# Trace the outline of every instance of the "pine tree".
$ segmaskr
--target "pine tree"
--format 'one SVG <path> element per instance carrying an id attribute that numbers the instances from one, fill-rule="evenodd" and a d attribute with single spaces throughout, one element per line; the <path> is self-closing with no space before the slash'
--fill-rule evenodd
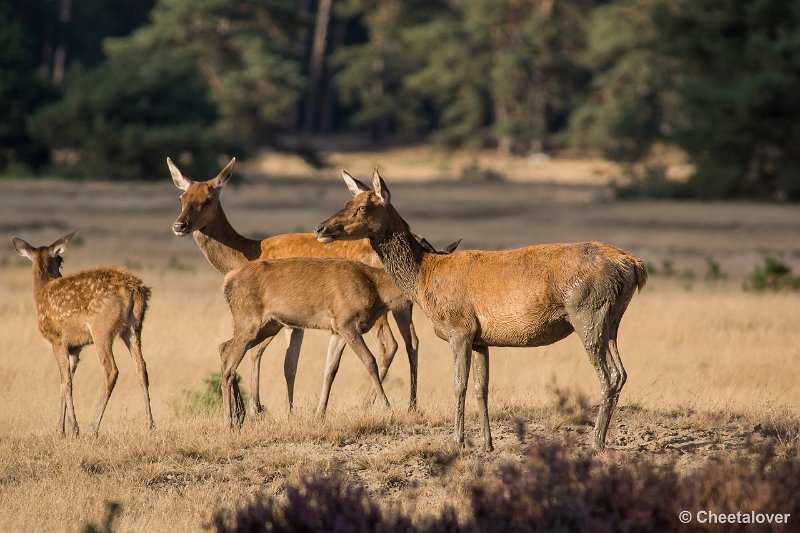
<path id="1" fill-rule="evenodd" d="M 800 200 L 800 92 L 800 0 L 681 0 L 664 4 L 656 13 L 656 25 L 664 52 L 679 62 L 682 75 L 678 85 L 682 111 L 671 138 L 688 153 L 696 169 L 688 184 L 698 196 L 713 198 L 754 197 Z"/>

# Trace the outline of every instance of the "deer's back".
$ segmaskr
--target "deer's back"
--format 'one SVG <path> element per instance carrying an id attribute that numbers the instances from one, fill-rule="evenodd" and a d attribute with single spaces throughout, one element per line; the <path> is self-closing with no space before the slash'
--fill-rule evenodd
<path id="1" fill-rule="evenodd" d="M 320 243 L 312 233 L 292 233 L 277 235 L 263 240 L 261 244 L 261 254 L 259 259 L 282 259 L 300 257 L 315 258 L 344 259 L 361 262 L 371 266 L 381 268 L 382 264 L 366 239 L 351 241 L 337 241 L 327 244 Z"/>
<path id="2" fill-rule="evenodd" d="M 124 313 L 132 308 L 134 299 L 139 298 L 145 301 L 149 298 L 149 290 L 139 278 L 121 269 L 110 267 L 104 267 L 81 272 L 49 281 L 36 299 L 37 312 L 40 330 L 48 340 L 57 340 L 71 346 L 77 346 L 91 342 L 90 324 L 97 319 L 103 319 L 121 323 L 125 318 Z"/>

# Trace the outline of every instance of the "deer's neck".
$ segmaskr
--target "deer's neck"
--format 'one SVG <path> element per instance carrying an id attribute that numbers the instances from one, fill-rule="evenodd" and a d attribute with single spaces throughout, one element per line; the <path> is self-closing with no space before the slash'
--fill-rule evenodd
<path id="1" fill-rule="evenodd" d="M 193 236 L 197 244 L 213 267 L 221 273 L 225 274 L 239 267 L 245 263 L 259 257 L 261 252 L 261 241 L 250 239 L 241 235 L 232 227 L 220 205 L 218 214 L 213 221 L 200 230 L 194 231 Z"/>
<path id="2" fill-rule="evenodd" d="M 33 269 L 33 293 L 35 301 L 39 302 L 45 290 L 47 283 L 55 278 L 49 273 L 48 269 L 39 267 L 35 265 Z"/>
<path id="3" fill-rule="evenodd" d="M 384 233 L 370 238 L 370 243 L 382 262 L 388 274 L 407 297 L 417 301 L 420 271 L 423 259 L 427 252 L 419 244 L 412 234 L 408 225 L 390 205 L 389 222 Z"/>

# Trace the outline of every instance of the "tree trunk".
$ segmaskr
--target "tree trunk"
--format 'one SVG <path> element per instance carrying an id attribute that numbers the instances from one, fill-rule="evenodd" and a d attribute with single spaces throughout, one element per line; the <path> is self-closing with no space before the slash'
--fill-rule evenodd
<path id="1" fill-rule="evenodd" d="M 53 63 L 51 75 L 51 80 L 54 86 L 59 87 L 62 85 L 66 66 L 68 28 L 71 17 L 71 8 L 72 0 L 60 0 L 59 19 L 57 43 L 53 56 Z"/>
<path id="2" fill-rule="evenodd" d="M 295 106 L 291 109 L 288 122 L 290 129 L 294 132 L 299 132 L 302 126 L 301 121 L 302 113 L 301 111 L 304 105 L 303 101 L 299 100 Z M 298 32 L 295 38 L 294 45 L 294 52 L 298 58 L 304 57 L 307 49 L 307 34 L 304 30 Z M 302 20 L 308 15 L 310 4 L 310 0 L 299 0 L 298 4 L 297 13 Z"/>
<path id="3" fill-rule="evenodd" d="M 320 0 L 316 18 L 312 52 L 310 60 L 309 79 L 309 90 L 306 108 L 304 126 L 304 131 L 308 134 L 314 133 L 313 132 L 316 121 L 317 106 L 319 99 L 321 78 L 325 54 L 328 28 L 330 19 L 332 0 Z"/>
<path id="4" fill-rule="evenodd" d="M 336 92 L 331 73 L 326 73 L 326 79 L 327 81 L 324 93 L 321 124 L 320 131 L 324 134 L 331 134 L 334 128 L 334 122 L 336 107 Z M 334 51 L 343 44 L 346 33 L 347 21 L 341 18 L 336 18 L 334 23 L 332 51 Z"/>

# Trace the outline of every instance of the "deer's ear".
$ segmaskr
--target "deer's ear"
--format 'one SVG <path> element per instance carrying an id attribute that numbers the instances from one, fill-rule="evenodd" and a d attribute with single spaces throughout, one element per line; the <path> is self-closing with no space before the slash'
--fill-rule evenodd
<path id="1" fill-rule="evenodd" d="M 62 237 L 49 246 L 49 253 L 51 257 L 55 257 L 64 253 L 69 243 L 77 232 L 76 230 Z"/>
<path id="2" fill-rule="evenodd" d="M 230 161 L 211 182 L 211 186 L 217 189 L 220 189 L 224 187 L 232 176 L 233 169 L 236 161 L 235 156 Z"/>
<path id="3" fill-rule="evenodd" d="M 373 175 L 373 188 L 374 192 L 378 195 L 384 205 L 389 205 L 390 201 L 390 193 L 384 181 L 380 175 L 376 166 Z"/>
<path id="4" fill-rule="evenodd" d="M 448 254 L 450 254 L 454 252 L 462 241 L 462 239 L 458 239 L 458 240 L 451 243 L 445 247 L 444 251 Z"/>
<path id="5" fill-rule="evenodd" d="M 354 178 L 346 171 L 342 169 L 341 173 L 343 179 L 352 195 L 355 196 L 363 192 L 370 192 L 371 190 L 369 187 L 360 181 Z"/>
<path id="6" fill-rule="evenodd" d="M 24 240 L 18 237 L 14 236 L 12 238 L 12 245 L 15 251 L 21 256 L 30 258 L 33 251 L 33 247 L 28 243 Z"/>
<path id="7" fill-rule="evenodd" d="M 186 191 L 193 182 L 192 180 L 185 176 L 183 174 L 168 156 L 167 158 L 167 164 L 171 174 L 173 181 L 177 188 Z"/>

